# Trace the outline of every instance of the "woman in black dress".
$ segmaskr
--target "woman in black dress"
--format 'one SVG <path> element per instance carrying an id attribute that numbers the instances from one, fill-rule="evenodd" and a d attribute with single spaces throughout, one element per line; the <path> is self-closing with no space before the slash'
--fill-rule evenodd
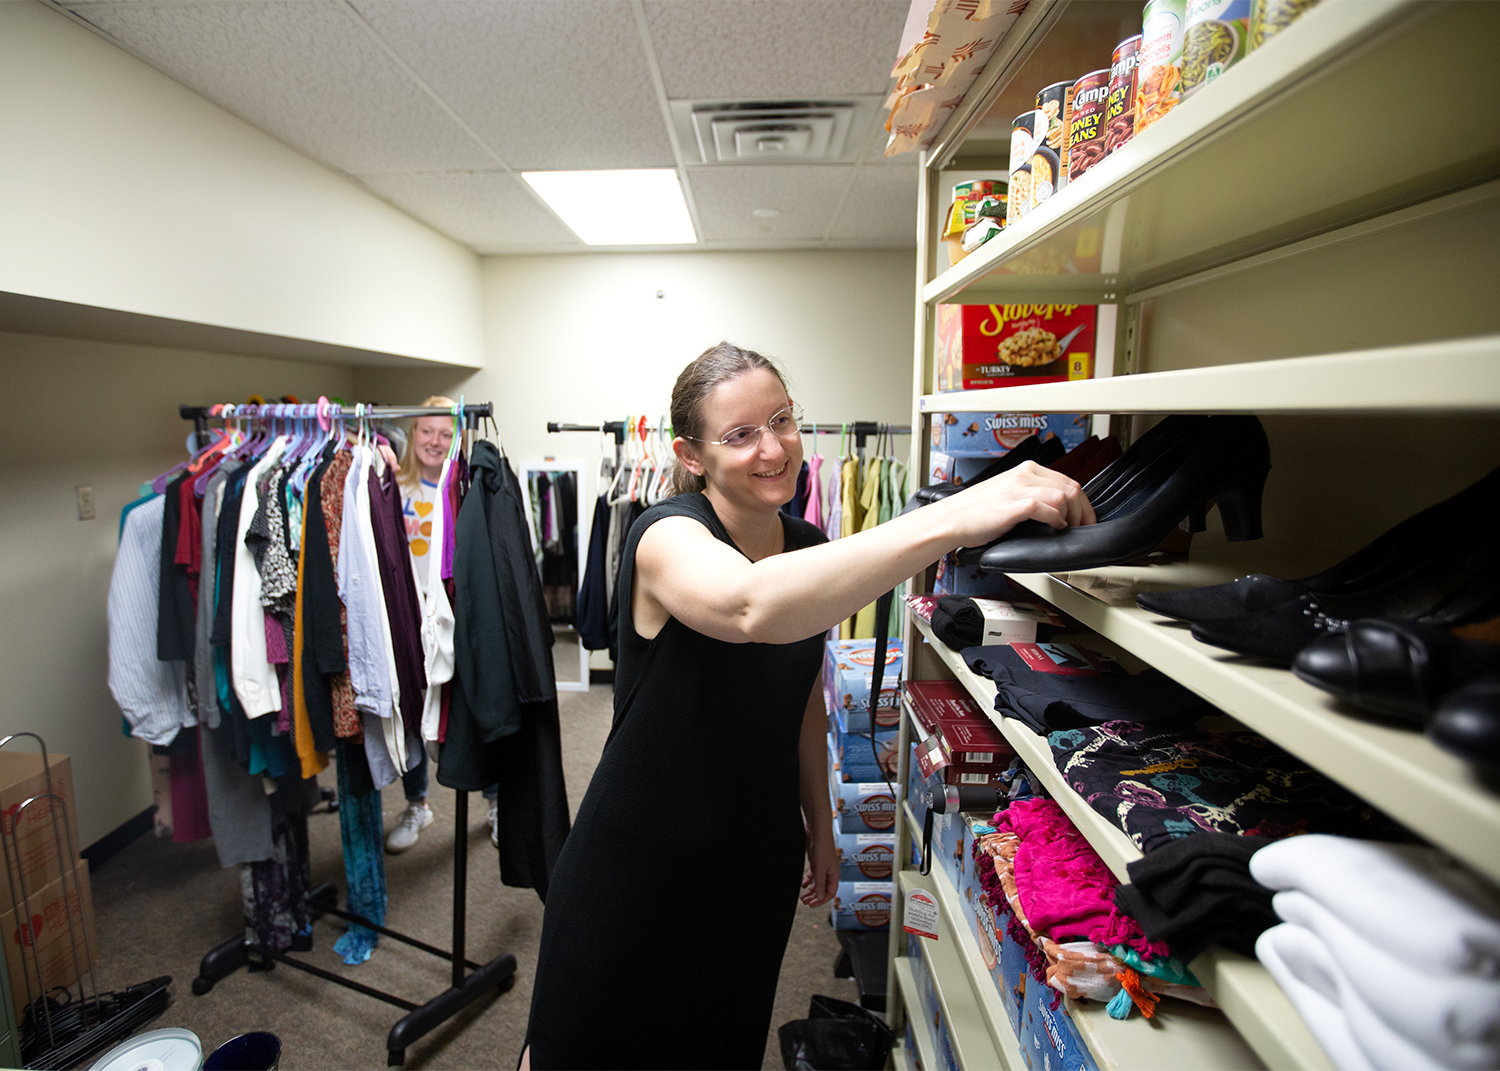
<path id="1" fill-rule="evenodd" d="M 816 908 L 833 898 L 838 880 L 827 779 L 826 719 L 819 676 L 825 631 L 957 546 L 984 544 L 1025 518 L 1059 527 L 1094 521 L 1092 511 L 1076 482 L 1030 463 L 872 530 L 830 543 L 816 527 L 778 512 L 793 495 L 802 457 L 797 415 L 780 374 L 766 358 L 724 343 L 704 353 L 680 374 L 671 397 L 678 495 L 646 511 L 627 536 L 617 587 L 619 646 L 613 728 L 553 876 L 547 901 L 523 1068 L 759 1068 L 765 1050 L 776 983 L 801 881 L 803 903 Z"/>

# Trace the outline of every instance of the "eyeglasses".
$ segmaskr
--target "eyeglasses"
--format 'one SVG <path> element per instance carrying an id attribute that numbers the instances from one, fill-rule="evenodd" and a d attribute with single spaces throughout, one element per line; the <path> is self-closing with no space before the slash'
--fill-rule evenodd
<path id="1" fill-rule="evenodd" d="M 698 439 L 685 436 L 693 441 L 726 446 L 732 449 L 745 449 L 759 443 L 762 432 L 768 430 L 778 438 L 793 439 L 799 434 L 803 414 L 800 407 L 794 404 L 775 412 L 763 426 L 741 426 L 730 430 L 719 440 Z"/>

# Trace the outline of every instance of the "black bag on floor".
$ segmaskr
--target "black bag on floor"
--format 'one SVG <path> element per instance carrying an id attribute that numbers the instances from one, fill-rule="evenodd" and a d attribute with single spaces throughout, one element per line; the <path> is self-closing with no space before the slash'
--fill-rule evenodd
<path id="1" fill-rule="evenodd" d="M 808 1018 L 789 1022 L 777 1029 L 783 1064 L 790 1071 L 879 1071 L 884 1068 L 894 1040 L 894 1033 L 880 1017 L 856 1004 L 819 994 L 811 999 Z"/>

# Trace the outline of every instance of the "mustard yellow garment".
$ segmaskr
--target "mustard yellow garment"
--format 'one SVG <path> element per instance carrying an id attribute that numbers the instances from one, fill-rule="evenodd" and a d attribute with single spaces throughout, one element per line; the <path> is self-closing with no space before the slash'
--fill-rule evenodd
<path id="1" fill-rule="evenodd" d="M 859 531 L 871 530 L 881 522 L 885 463 L 885 459 L 873 456 L 866 464 L 861 502 L 862 518 Z M 851 639 L 874 639 L 874 602 L 857 612 L 852 626 Z"/>
<path id="2" fill-rule="evenodd" d="M 316 750 L 305 700 L 303 668 L 304 626 L 303 605 L 304 577 L 304 563 L 306 559 L 306 526 L 304 522 L 299 539 L 299 553 L 297 569 L 297 589 L 294 607 L 294 626 L 292 660 L 293 729 L 295 746 L 300 762 L 303 779 L 313 777 L 329 766 L 327 754 Z"/>

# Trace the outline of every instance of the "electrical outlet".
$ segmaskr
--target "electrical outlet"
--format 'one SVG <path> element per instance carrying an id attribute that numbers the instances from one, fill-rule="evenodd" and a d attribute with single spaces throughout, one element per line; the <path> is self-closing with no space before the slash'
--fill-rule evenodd
<path id="1" fill-rule="evenodd" d="M 77 485 L 76 490 L 77 498 L 78 516 L 80 520 L 91 520 L 95 518 L 94 488 L 90 485 Z"/>

